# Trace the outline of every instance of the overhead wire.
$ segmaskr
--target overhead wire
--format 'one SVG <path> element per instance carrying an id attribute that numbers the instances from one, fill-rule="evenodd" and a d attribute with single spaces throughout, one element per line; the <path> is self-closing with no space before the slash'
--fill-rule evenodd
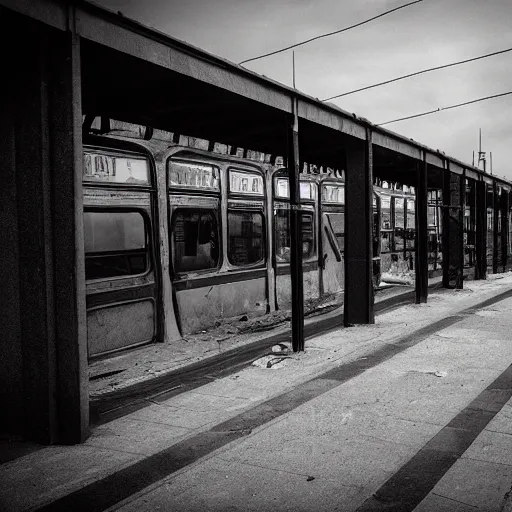
<path id="1" fill-rule="evenodd" d="M 406 7 L 422 2 L 424 0 L 415 0 L 413 1 L 392 9 L 368 19 L 350 26 L 332 32 L 326 33 L 286 47 L 281 49 L 270 52 L 251 58 L 241 61 L 239 65 L 273 55 L 301 46 L 319 39 L 338 34 L 363 25 L 382 17 Z"/>
<path id="2" fill-rule="evenodd" d="M 396 119 L 376 124 L 376 126 L 381 126 L 397 122 L 420 117 L 436 113 L 442 111 L 452 109 L 487 100 L 504 96 L 511 95 L 512 91 L 509 92 L 488 96 L 465 102 L 440 108 L 433 110 Z"/>
<path id="3" fill-rule="evenodd" d="M 505 49 L 476 57 L 475 57 L 451 63 L 430 68 L 404 75 L 388 80 L 367 86 L 343 93 L 321 100 L 322 101 L 328 101 L 362 91 L 377 87 L 402 80 L 415 76 L 433 71 L 451 67 L 487 58 L 512 51 L 512 48 Z"/>

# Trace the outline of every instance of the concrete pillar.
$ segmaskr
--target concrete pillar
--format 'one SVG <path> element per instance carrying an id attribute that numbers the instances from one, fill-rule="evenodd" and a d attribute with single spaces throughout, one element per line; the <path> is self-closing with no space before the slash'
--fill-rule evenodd
<path id="1" fill-rule="evenodd" d="M 374 301 L 372 277 L 372 229 L 373 215 L 372 208 L 373 180 L 372 137 L 371 130 L 367 128 L 367 139 L 363 141 L 354 141 L 351 146 L 347 148 L 345 227 L 345 279 L 344 302 L 344 320 L 345 326 L 357 324 L 374 324 Z"/>
<path id="2" fill-rule="evenodd" d="M 11 115 L 1 119 L 3 133 L 8 133 L 10 186 L 16 202 L 16 210 L 10 214 L 17 219 L 16 228 L 9 239 L 14 254 L 20 255 L 17 262 L 11 261 L 9 269 L 17 273 L 15 284 L 8 279 L 16 303 L 9 311 L 17 310 L 16 336 L 19 340 L 19 351 L 14 362 L 16 369 L 4 368 L 9 362 L 0 360 L 0 373 L 6 370 L 18 376 L 13 385 L 14 394 L 22 387 L 21 411 L 17 422 L 7 427 L 30 439 L 43 443 L 76 443 L 84 440 L 88 431 L 88 380 L 87 363 L 81 174 L 82 158 L 79 42 L 77 36 L 42 27 L 29 20 L 20 20 L 7 20 L 14 36 L 6 47 L 17 65 L 12 68 Z M 2 275 L 1 288 L 6 276 Z"/>
<path id="3" fill-rule="evenodd" d="M 486 255 L 487 249 L 487 184 L 482 181 L 478 181 L 476 184 L 476 254 L 475 279 L 486 279 L 487 267 L 487 259 Z"/>
<path id="4" fill-rule="evenodd" d="M 416 220 L 416 236 L 415 259 L 415 299 L 416 303 L 426 303 L 428 295 L 428 236 L 427 227 L 428 223 L 427 214 L 428 193 L 427 186 L 427 162 L 424 160 L 417 163 L 416 178 L 416 210 L 415 214 Z"/>

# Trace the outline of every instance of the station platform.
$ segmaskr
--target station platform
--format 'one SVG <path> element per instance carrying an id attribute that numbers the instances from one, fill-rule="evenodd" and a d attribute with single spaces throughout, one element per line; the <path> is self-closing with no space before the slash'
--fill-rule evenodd
<path id="1" fill-rule="evenodd" d="M 49 510 L 98 511 L 108 510 L 251 511 L 332 511 L 510 511 L 508 494 L 512 486 L 512 314 L 512 274 L 491 275 L 486 281 L 465 281 L 463 290 L 431 289 L 428 303 L 400 305 L 377 314 L 375 325 L 336 329 L 308 339 L 305 353 L 294 354 L 285 348 L 260 357 L 234 372 L 204 378 L 204 383 L 184 392 L 155 394 L 124 416 L 99 422 L 84 445 L 43 447 L 12 439 L 0 443 L 0 509 L 7 511 Z"/>

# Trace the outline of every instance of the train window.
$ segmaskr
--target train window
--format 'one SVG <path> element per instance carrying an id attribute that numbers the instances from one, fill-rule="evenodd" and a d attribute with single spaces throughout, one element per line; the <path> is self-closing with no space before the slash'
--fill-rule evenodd
<path id="1" fill-rule="evenodd" d="M 299 186 L 300 199 L 312 200 L 316 199 L 316 188 L 315 184 L 310 182 L 300 181 Z M 288 178 L 276 178 L 275 183 L 275 197 L 284 198 L 289 199 L 289 182 Z"/>
<path id="2" fill-rule="evenodd" d="M 393 235 L 392 230 L 391 207 L 391 198 L 388 196 L 381 196 L 381 231 L 380 235 L 381 245 L 381 252 L 384 253 L 391 251 Z"/>
<path id="3" fill-rule="evenodd" d="M 220 187 L 219 174 L 219 169 L 212 165 L 202 164 L 191 162 L 182 162 L 173 160 L 168 162 L 169 173 L 168 177 L 169 181 L 169 187 L 175 187 L 191 189 L 218 191 Z"/>
<path id="4" fill-rule="evenodd" d="M 84 151 L 83 176 L 83 181 L 95 182 L 112 183 L 136 185 L 149 185 L 149 168 L 147 159 L 143 157 L 106 154 L 92 151 Z"/>
<path id="5" fill-rule="evenodd" d="M 389 252 L 391 249 L 392 232 L 388 231 L 381 231 L 381 251 L 382 253 Z"/>
<path id="6" fill-rule="evenodd" d="M 301 212 L 301 231 L 302 237 L 303 257 L 309 257 L 315 254 L 314 242 L 314 225 L 313 214 Z"/>
<path id="7" fill-rule="evenodd" d="M 399 251 L 403 250 L 405 246 L 405 198 L 394 198 L 394 250 Z"/>
<path id="8" fill-rule="evenodd" d="M 322 187 L 322 202 L 327 203 L 334 203 L 345 204 L 345 190 L 343 186 L 336 185 L 324 184 Z"/>
<path id="9" fill-rule="evenodd" d="M 494 209 L 492 208 L 487 208 L 487 230 L 489 231 L 493 231 L 494 219 Z"/>
<path id="10" fill-rule="evenodd" d="M 251 265 L 263 261 L 264 257 L 263 229 L 264 223 L 262 213 L 257 212 L 229 210 L 228 213 L 228 258 L 230 263 L 237 266 Z"/>
<path id="11" fill-rule="evenodd" d="M 392 229 L 391 218 L 390 197 L 382 197 L 381 202 L 381 228 L 385 230 Z"/>
<path id="12" fill-rule="evenodd" d="M 416 231 L 415 222 L 415 201 L 411 199 L 408 199 L 407 202 L 406 229 L 407 227 L 406 234 L 406 247 L 409 249 L 414 249 L 415 245 L 415 229 Z"/>
<path id="13" fill-rule="evenodd" d="M 395 222 L 394 224 L 395 228 L 404 228 L 405 226 L 404 212 L 405 200 L 404 198 L 394 198 L 395 210 Z"/>
<path id="14" fill-rule="evenodd" d="M 87 280 L 143 274 L 148 268 L 148 232 L 143 215 L 137 211 L 89 211 L 85 210 L 84 216 L 85 270 Z"/>
<path id="15" fill-rule="evenodd" d="M 219 248 L 219 234 L 215 209 L 179 209 L 174 212 L 171 225 L 171 237 L 173 266 L 175 273 L 189 272 L 212 269 L 218 266 L 220 253 Z"/>
<path id="16" fill-rule="evenodd" d="M 338 246 L 341 252 L 344 252 L 344 247 L 345 217 L 344 213 L 328 213 L 327 216 L 338 243 Z"/>
<path id="17" fill-rule="evenodd" d="M 242 171 L 237 171 L 230 169 L 229 174 L 229 190 L 232 193 L 257 195 L 264 196 L 263 182 L 263 178 L 258 174 Z"/>
<path id="18" fill-rule="evenodd" d="M 407 202 L 407 229 L 415 229 L 415 201 L 410 199 Z"/>
<path id="19" fill-rule="evenodd" d="M 275 214 L 276 240 L 276 258 L 277 262 L 290 262 L 290 218 L 288 209 L 277 209 Z M 302 224 L 301 228 L 303 252 L 303 258 L 309 258 L 315 254 L 314 237 L 314 221 L 313 214 L 303 212 L 301 216 Z"/>

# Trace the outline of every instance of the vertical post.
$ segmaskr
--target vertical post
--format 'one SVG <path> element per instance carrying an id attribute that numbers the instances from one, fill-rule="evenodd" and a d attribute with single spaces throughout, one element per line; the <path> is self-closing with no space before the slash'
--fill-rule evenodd
<path id="1" fill-rule="evenodd" d="M 502 228 L 502 252 L 501 257 L 502 271 L 505 272 L 507 267 L 508 261 L 508 247 L 509 225 L 509 218 L 508 214 L 509 208 L 510 194 L 507 189 L 503 189 L 502 196 L 501 206 Z"/>
<path id="2" fill-rule="evenodd" d="M 74 10 L 70 11 L 70 30 L 54 38 L 52 50 L 52 74 L 50 132 L 52 151 L 52 165 L 55 178 L 53 182 L 54 270 L 57 366 L 58 438 L 60 443 L 72 444 L 84 441 L 88 435 L 89 425 L 88 367 L 85 289 L 85 265 L 83 223 L 82 172 L 83 153 L 82 146 L 81 76 L 80 55 L 80 40 L 74 28 Z"/>
<path id="3" fill-rule="evenodd" d="M 287 132 L 287 159 L 289 179 L 290 201 L 290 236 L 291 254 L 290 260 L 292 303 L 292 346 L 294 352 L 304 351 L 304 310 L 302 256 L 301 215 L 300 209 L 299 152 L 297 98 L 293 95 L 292 114 L 288 121 Z"/>
<path id="4" fill-rule="evenodd" d="M 18 60 L 24 64 L 17 72 L 15 132 L 15 152 L 19 255 L 19 282 L 20 334 L 22 354 L 23 404 L 24 413 L 23 424 L 23 434 L 30 439 L 43 443 L 51 443 L 57 440 L 56 361 L 53 274 L 53 250 L 50 155 L 48 118 L 49 114 L 48 95 L 48 56 L 50 51 L 47 38 L 42 30 L 33 32 L 16 46 Z"/>
<path id="5" fill-rule="evenodd" d="M 427 212 L 428 195 L 427 186 L 427 171 L 428 169 L 424 153 L 423 161 L 417 163 L 416 172 L 416 236 L 415 259 L 415 300 L 417 304 L 427 302 L 428 292 L 428 240 L 427 223 L 428 225 Z"/>
<path id="6" fill-rule="evenodd" d="M 23 41 L 15 44 L 17 61 L 25 63 L 13 77 L 16 82 L 14 135 L 19 255 L 19 273 L 18 280 L 23 393 L 23 433 L 27 438 L 46 444 L 58 443 L 71 444 L 84 441 L 88 433 L 88 383 L 82 207 L 82 162 L 80 76 L 80 43 L 72 30 L 57 33 L 28 23 L 18 32 L 23 33 Z"/>
<path id="7" fill-rule="evenodd" d="M 492 230 L 490 229 L 489 222 L 495 223 L 495 218 L 494 214 L 495 210 L 495 205 L 494 182 L 492 185 L 486 183 L 486 198 L 487 202 L 486 215 L 486 268 L 487 272 L 491 272 L 494 273 L 494 264 L 493 266 L 495 251 L 495 238 L 494 234 L 496 229 L 495 225 L 492 226 Z M 491 215 L 489 217 L 489 210 L 491 211 Z"/>
<path id="8" fill-rule="evenodd" d="M 458 223 L 457 238 L 457 244 L 454 249 L 456 253 L 456 257 L 455 259 L 457 271 L 456 278 L 456 289 L 463 289 L 464 273 L 464 217 L 465 211 L 466 185 L 465 170 L 463 170 L 463 175 L 458 176 L 459 182 L 459 188 L 458 192 L 459 198 Z"/>
<path id="9" fill-rule="evenodd" d="M 374 324 L 374 297 L 372 275 L 372 252 L 373 192 L 373 166 L 372 133 L 368 126 L 366 132 L 366 141 L 353 141 L 351 146 L 347 149 L 345 229 L 346 246 L 345 251 L 344 326 L 358 324 Z"/>
<path id="10" fill-rule="evenodd" d="M 487 242 L 486 238 L 487 234 L 487 184 L 483 181 L 478 181 L 475 183 L 476 187 L 476 242 L 475 240 L 476 251 L 475 280 L 486 279 L 487 267 L 487 261 L 486 257 L 487 249 Z"/>
<path id="11" fill-rule="evenodd" d="M 495 275 L 498 271 L 498 263 L 502 256 L 499 253 L 501 248 L 501 244 L 498 244 L 498 223 L 499 215 L 501 208 L 501 198 L 498 193 L 497 183 L 493 181 L 492 191 L 493 189 L 493 223 L 494 227 L 493 232 L 493 255 L 492 262 L 493 272 Z"/>
<path id="12" fill-rule="evenodd" d="M 443 272 L 442 283 L 444 288 L 450 288 L 450 253 L 449 249 L 450 245 L 450 208 L 451 204 L 450 181 L 450 173 L 448 169 L 445 169 L 443 173 L 442 204 L 442 238 L 441 242 L 442 248 L 442 266 Z"/>

